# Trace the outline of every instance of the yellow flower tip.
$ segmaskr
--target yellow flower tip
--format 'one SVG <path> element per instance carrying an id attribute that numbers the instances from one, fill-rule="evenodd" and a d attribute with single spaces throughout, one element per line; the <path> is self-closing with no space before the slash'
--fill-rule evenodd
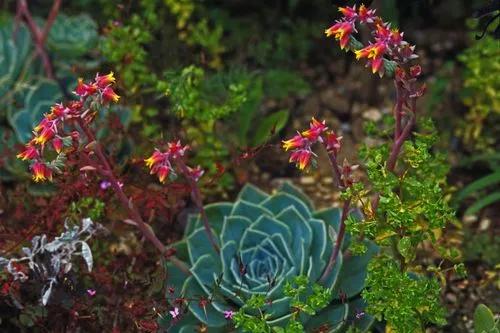
<path id="1" fill-rule="evenodd" d="M 154 163 L 154 159 L 151 157 L 144 160 L 144 163 L 145 161 L 147 167 L 151 168 L 152 167 Z"/>

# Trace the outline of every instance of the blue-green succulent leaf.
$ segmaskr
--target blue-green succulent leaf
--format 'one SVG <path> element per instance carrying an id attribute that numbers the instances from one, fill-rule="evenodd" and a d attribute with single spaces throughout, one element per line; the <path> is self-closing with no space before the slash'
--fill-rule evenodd
<path id="1" fill-rule="evenodd" d="M 324 220 L 326 224 L 333 227 L 338 234 L 341 220 L 341 208 L 335 207 L 330 208 L 324 209 L 314 212 L 313 216 L 318 219 Z M 341 248 L 343 251 L 347 249 L 350 243 L 350 238 L 351 238 L 350 234 L 346 233 Z"/>
<path id="2" fill-rule="evenodd" d="M 375 321 L 374 317 L 365 312 L 365 309 L 367 305 L 365 301 L 361 297 L 357 297 L 357 298 L 349 301 L 349 309 L 348 320 L 355 328 L 361 332 L 367 332 L 371 327 Z"/>
<path id="3" fill-rule="evenodd" d="M 346 321 L 348 314 L 349 308 L 347 304 L 341 304 L 337 305 L 328 307 L 314 316 L 310 318 L 306 325 L 306 332 L 312 332 L 316 331 L 319 327 L 328 328 L 327 332 L 336 332 L 341 329 L 344 325 Z"/>
<path id="4" fill-rule="evenodd" d="M 277 234 L 281 234 L 286 241 L 286 244 L 291 245 L 290 243 L 292 238 L 292 234 L 290 228 L 284 223 L 278 220 L 272 218 L 268 216 L 262 216 L 251 225 L 250 229 L 257 230 L 266 233 L 270 236 Z"/>
<path id="5" fill-rule="evenodd" d="M 314 210 L 314 206 L 312 202 L 306 194 L 301 190 L 290 182 L 289 181 L 285 181 L 278 189 L 279 192 L 282 192 L 287 193 L 293 196 L 298 198 L 307 206 L 309 210 L 313 211 Z"/>
<path id="6" fill-rule="evenodd" d="M 230 215 L 233 205 L 230 203 L 217 203 L 213 204 L 209 204 L 205 206 L 205 210 L 210 226 L 214 229 L 217 234 L 220 234 L 222 229 L 224 218 L 225 217 Z"/>
<path id="7" fill-rule="evenodd" d="M 210 289 L 214 287 L 217 279 L 221 271 L 221 265 L 219 261 L 210 254 L 206 254 L 198 258 L 190 270 L 197 281 L 202 288 L 208 293 L 210 293 Z M 204 288 L 208 286 L 208 289 Z"/>
<path id="8" fill-rule="evenodd" d="M 253 222 L 257 220 L 261 216 L 265 215 L 269 216 L 273 216 L 272 212 L 259 205 L 256 205 L 252 203 L 244 201 L 238 201 L 233 207 L 230 216 L 241 216 L 245 217 L 249 219 Z"/>
<path id="9" fill-rule="evenodd" d="M 344 264 L 340 273 L 339 279 L 339 283 L 336 287 L 336 291 L 343 291 L 349 298 L 361 292 L 365 285 L 365 281 L 367 273 L 367 266 L 372 257 L 378 252 L 378 248 L 372 241 L 365 240 L 364 243 L 367 247 L 367 251 L 363 255 L 355 256 L 348 254 L 344 257 Z"/>
<path id="10" fill-rule="evenodd" d="M 252 222 L 248 218 L 241 216 L 227 216 L 224 220 L 221 237 L 222 244 L 233 241 L 238 243 L 242 236 L 245 230 L 251 226 Z"/>
<path id="11" fill-rule="evenodd" d="M 206 254 L 209 254 L 217 258 L 218 256 L 214 248 L 210 242 L 205 230 L 203 227 L 196 229 L 187 239 L 187 242 L 190 261 L 192 263 L 197 262 L 198 258 Z"/>
<path id="12" fill-rule="evenodd" d="M 205 324 L 210 327 L 220 327 L 224 326 L 227 322 L 222 313 L 215 308 L 213 303 L 208 303 L 204 308 L 200 307 L 199 302 L 189 302 L 189 309 L 194 315 L 197 319 Z M 186 298 L 200 298 L 200 296 L 207 297 L 207 298 L 211 295 L 207 295 L 197 282 L 194 277 L 189 277 L 185 282 L 183 289 L 183 293 Z"/>
<path id="13" fill-rule="evenodd" d="M 311 216 L 310 210 L 308 208 L 305 203 L 289 194 L 281 192 L 279 193 L 268 198 L 268 199 L 261 203 L 261 205 L 271 211 L 274 215 L 278 215 L 283 211 L 293 205 L 304 219 L 309 219 Z"/>
<path id="14" fill-rule="evenodd" d="M 240 192 L 238 196 L 238 200 L 241 200 L 252 203 L 257 205 L 269 197 L 269 195 L 251 184 L 246 184 Z"/>
<path id="15" fill-rule="evenodd" d="M 312 228 L 313 232 L 313 241 L 311 245 L 311 251 L 310 253 L 313 261 L 312 264 L 312 269 L 309 278 L 311 281 L 315 281 L 319 278 L 326 263 L 325 257 L 327 246 L 327 232 L 325 224 L 322 220 L 310 219 L 309 222 Z"/>

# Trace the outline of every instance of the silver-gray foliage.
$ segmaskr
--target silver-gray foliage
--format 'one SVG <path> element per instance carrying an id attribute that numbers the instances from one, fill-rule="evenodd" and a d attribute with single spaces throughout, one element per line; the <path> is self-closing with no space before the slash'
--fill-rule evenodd
<path id="1" fill-rule="evenodd" d="M 82 256 L 89 272 L 93 266 L 93 258 L 92 253 L 87 241 L 95 235 L 98 231 L 105 229 L 102 225 L 95 223 L 89 218 L 83 218 L 80 226 L 77 225 L 71 226 L 66 221 L 64 225 L 65 231 L 49 243 L 45 234 L 34 236 L 31 241 L 31 247 L 23 247 L 22 250 L 24 256 L 10 259 L 0 257 L 0 268 L 5 267 L 15 280 L 23 282 L 32 279 L 40 281 L 43 285 L 41 292 L 41 301 L 43 305 L 47 304 L 54 289 L 58 282 L 58 277 L 62 274 L 66 274 L 72 269 L 74 256 Z M 24 263 L 28 265 L 29 269 L 29 275 L 15 268 L 15 263 Z"/>

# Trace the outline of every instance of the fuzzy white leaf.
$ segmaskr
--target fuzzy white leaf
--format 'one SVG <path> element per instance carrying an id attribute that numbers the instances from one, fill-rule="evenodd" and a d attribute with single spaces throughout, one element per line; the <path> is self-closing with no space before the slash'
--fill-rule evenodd
<path id="1" fill-rule="evenodd" d="M 82 241 L 81 244 L 81 253 L 86 262 L 87 266 L 89 272 L 92 271 L 93 261 L 92 253 L 90 248 L 88 244 L 86 242 Z"/>
<path id="2" fill-rule="evenodd" d="M 52 281 L 51 281 L 49 286 L 47 290 L 43 293 L 42 299 L 42 303 L 44 306 L 47 305 L 49 299 L 52 292 L 52 287 L 54 282 Z"/>
<path id="3" fill-rule="evenodd" d="M 91 228 L 93 225 L 93 221 L 89 218 L 85 218 L 83 219 L 82 220 L 82 228 L 81 232 L 84 232 Z"/>
<path id="4" fill-rule="evenodd" d="M 31 249 L 26 247 L 23 247 L 22 250 L 26 256 L 30 257 L 32 253 L 31 254 Z"/>

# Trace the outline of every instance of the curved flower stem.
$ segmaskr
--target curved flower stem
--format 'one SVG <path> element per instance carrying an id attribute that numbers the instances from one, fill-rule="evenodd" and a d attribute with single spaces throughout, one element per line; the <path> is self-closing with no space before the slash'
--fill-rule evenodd
<path id="1" fill-rule="evenodd" d="M 345 222 L 347 218 L 349 211 L 351 200 L 349 199 L 344 202 L 342 212 L 341 220 L 337 237 L 334 248 L 331 255 L 327 266 L 321 276 L 319 282 L 325 282 L 335 265 L 340 249 L 342 245 L 345 234 Z"/>
<path id="2" fill-rule="evenodd" d="M 210 226 L 206 212 L 203 205 L 203 202 L 201 193 L 197 183 L 193 178 L 187 166 L 184 162 L 182 158 L 177 158 L 175 161 L 178 167 L 181 171 L 184 176 L 187 180 L 191 189 L 191 196 L 195 204 L 199 211 L 204 228 L 210 243 L 216 252 L 219 253 L 220 249 L 216 241 Z"/>
<path id="3" fill-rule="evenodd" d="M 402 110 L 404 101 L 401 95 L 402 95 L 402 89 L 401 84 L 394 80 L 395 87 L 396 91 L 396 102 L 394 108 L 395 127 L 394 134 L 394 141 L 395 141 L 399 138 L 401 134 L 402 118 Z"/>
<path id="4" fill-rule="evenodd" d="M 87 137 L 88 141 L 94 143 L 93 149 L 99 161 L 102 165 L 101 174 L 107 178 L 108 178 L 123 207 L 125 207 L 133 221 L 136 222 L 135 226 L 141 231 L 145 238 L 153 244 L 163 256 L 167 255 L 167 249 L 163 243 L 159 240 L 150 226 L 146 224 L 133 204 L 132 200 L 127 197 L 123 190 L 121 185 L 114 174 L 110 164 L 99 143 L 96 139 L 94 134 L 92 131 L 82 118 L 78 118 L 78 124 Z M 190 274 L 188 268 L 178 259 L 172 256 L 169 256 L 169 260 L 181 270 L 187 274 Z"/>
<path id="5" fill-rule="evenodd" d="M 341 218 L 339 229 L 336 240 L 335 245 L 329 258 L 328 264 L 321 276 L 319 282 L 325 282 L 335 265 L 337 257 L 340 251 L 343 241 L 345 234 L 345 222 L 347 218 L 351 202 L 349 198 L 348 200 L 344 201 Z M 337 160 L 336 152 L 327 150 L 327 151 L 334 176 L 335 176 L 338 188 L 341 190 L 345 189 L 346 185 L 342 179 L 342 175 Z"/>

